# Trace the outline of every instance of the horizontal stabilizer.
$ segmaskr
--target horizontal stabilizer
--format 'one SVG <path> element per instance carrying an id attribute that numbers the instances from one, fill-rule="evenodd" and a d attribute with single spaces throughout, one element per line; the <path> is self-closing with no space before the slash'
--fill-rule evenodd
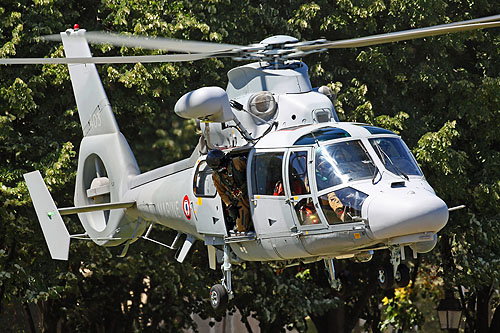
<path id="1" fill-rule="evenodd" d="M 68 231 L 65 226 L 61 216 L 47 188 L 39 171 L 37 170 L 24 175 L 33 204 L 47 244 L 52 258 L 60 260 L 68 260 L 70 240 L 70 236 Z"/>
<path id="2" fill-rule="evenodd" d="M 82 213 L 97 211 L 110 210 L 114 209 L 129 208 L 135 205 L 135 201 L 130 202 L 126 202 L 110 203 L 90 205 L 88 206 L 72 207 L 62 208 L 58 209 L 60 215 L 66 215 Z"/>

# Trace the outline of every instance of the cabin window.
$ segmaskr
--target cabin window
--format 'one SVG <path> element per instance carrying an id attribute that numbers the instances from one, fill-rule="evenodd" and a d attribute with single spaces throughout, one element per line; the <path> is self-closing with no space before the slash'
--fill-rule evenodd
<path id="1" fill-rule="evenodd" d="M 307 166 L 307 151 L 294 151 L 290 154 L 289 165 L 289 177 L 291 193 L 293 195 L 300 195 L 309 194 L 310 190 L 308 178 L 307 173 L 308 173 Z"/>
<path id="2" fill-rule="evenodd" d="M 259 152 L 254 155 L 252 165 L 252 187 L 254 195 L 284 195 L 283 191 L 276 188 L 283 184 L 282 168 L 284 152 Z"/>
<path id="3" fill-rule="evenodd" d="M 307 197 L 301 199 L 298 203 L 294 204 L 294 209 L 300 224 L 303 225 L 307 225 L 320 224 L 321 222 L 318 216 L 312 197 Z"/>
<path id="4" fill-rule="evenodd" d="M 215 186 L 212 179 L 213 170 L 207 165 L 205 161 L 201 161 L 196 170 L 193 183 L 193 187 L 194 193 L 196 197 L 215 197 L 217 193 Z"/>

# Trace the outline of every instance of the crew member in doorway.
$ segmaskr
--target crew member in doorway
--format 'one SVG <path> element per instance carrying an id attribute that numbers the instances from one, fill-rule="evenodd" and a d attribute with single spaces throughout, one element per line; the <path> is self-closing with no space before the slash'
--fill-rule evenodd
<path id="1" fill-rule="evenodd" d="M 246 233 L 250 231 L 251 225 L 249 202 L 247 190 L 246 173 L 246 157 L 238 157 L 231 158 L 219 149 L 213 149 L 208 152 L 206 162 L 214 171 L 212 178 L 215 186 L 221 198 L 228 210 L 229 217 L 235 221 L 238 233 Z"/>

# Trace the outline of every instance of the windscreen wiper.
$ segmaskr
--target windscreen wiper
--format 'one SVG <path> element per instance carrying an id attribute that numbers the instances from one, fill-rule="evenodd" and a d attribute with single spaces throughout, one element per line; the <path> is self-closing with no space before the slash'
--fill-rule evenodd
<path id="1" fill-rule="evenodd" d="M 376 141 L 373 141 L 378 151 L 384 165 L 386 165 L 386 158 L 389 162 L 394 168 L 397 174 L 408 181 L 409 181 L 409 179 L 408 175 L 401 170 L 391 159 L 387 153 L 382 149 Z"/>
<path id="2" fill-rule="evenodd" d="M 370 155 L 366 148 L 362 143 L 360 146 L 362 146 L 361 147 L 365 153 L 367 155 L 368 159 L 367 161 L 363 160 L 362 159 L 362 163 L 367 163 L 371 164 L 374 168 L 375 169 L 373 173 L 372 180 L 372 184 L 375 184 L 375 180 L 377 175 L 380 174 L 382 177 L 382 175 L 380 172 L 380 171 L 376 165 L 370 157 Z"/>

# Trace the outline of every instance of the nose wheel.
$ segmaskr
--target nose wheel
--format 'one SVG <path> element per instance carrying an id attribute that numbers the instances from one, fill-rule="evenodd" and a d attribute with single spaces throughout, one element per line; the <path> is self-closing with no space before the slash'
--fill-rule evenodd
<path id="1" fill-rule="evenodd" d="M 404 264 L 400 264 L 397 269 L 396 274 L 394 279 L 397 286 L 401 288 L 405 287 L 409 284 L 410 280 L 410 272 L 409 268 L 405 265 Z"/>
<path id="2" fill-rule="evenodd" d="M 385 290 L 392 288 L 395 278 L 394 280 L 393 267 L 390 265 L 383 265 L 385 266 L 381 266 L 378 270 L 377 280 L 379 284 L 380 287 Z"/>
<path id="3" fill-rule="evenodd" d="M 404 259 L 404 247 L 400 246 L 390 248 L 391 254 L 390 264 L 382 266 L 378 269 L 377 278 L 380 287 L 385 290 L 390 289 L 395 285 L 400 288 L 406 287 L 410 281 L 410 270 L 405 264 L 401 264 L 401 259 L 405 260 Z"/>

